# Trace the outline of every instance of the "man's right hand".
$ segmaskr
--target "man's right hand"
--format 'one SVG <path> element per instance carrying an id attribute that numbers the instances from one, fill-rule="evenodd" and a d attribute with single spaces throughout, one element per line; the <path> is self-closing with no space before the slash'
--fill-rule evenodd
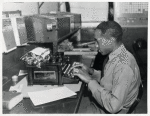
<path id="1" fill-rule="evenodd" d="M 82 63 L 78 62 L 76 62 L 75 65 L 74 64 L 71 68 L 71 70 L 75 68 L 82 68 L 80 69 L 84 70 L 88 72 L 88 67 Z"/>

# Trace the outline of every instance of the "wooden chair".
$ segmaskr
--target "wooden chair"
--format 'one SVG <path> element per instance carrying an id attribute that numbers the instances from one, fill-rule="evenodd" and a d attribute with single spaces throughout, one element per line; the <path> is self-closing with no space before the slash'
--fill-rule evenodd
<path id="1" fill-rule="evenodd" d="M 140 69 L 141 75 L 143 81 L 146 80 L 147 80 L 147 43 L 144 39 L 140 38 L 136 40 L 135 40 L 132 45 L 134 53 L 136 59 Z"/>

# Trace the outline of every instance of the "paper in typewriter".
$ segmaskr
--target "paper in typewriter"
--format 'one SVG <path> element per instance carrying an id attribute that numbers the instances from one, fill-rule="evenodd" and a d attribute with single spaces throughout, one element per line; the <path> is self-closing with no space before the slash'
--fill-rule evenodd
<path id="1" fill-rule="evenodd" d="M 50 102 L 56 101 L 64 98 L 70 97 L 74 95 L 75 95 L 77 94 L 66 87 L 64 86 L 62 87 L 60 87 L 47 90 L 41 91 L 32 92 L 28 92 L 28 94 L 31 100 L 35 106 L 43 104 Z"/>
<path id="2" fill-rule="evenodd" d="M 31 51 L 29 51 L 37 55 L 40 55 L 47 51 L 47 49 L 40 47 L 38 47 L 36 48 Z"/>

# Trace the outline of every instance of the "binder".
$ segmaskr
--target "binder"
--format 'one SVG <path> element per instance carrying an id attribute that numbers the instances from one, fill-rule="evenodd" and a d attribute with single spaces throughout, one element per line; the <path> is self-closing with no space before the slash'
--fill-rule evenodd
<path id="1" fill-rule="evenodd" d="M 27 36 L 25 24 L 24 17 L 14 17 L 12 18 L 11 19 L 12 25 L 15 38 L 15 39 L 17 46 L 19 46 L 26 45 L 28 41 L 27 40 Z"/>
<path id="2" fill-rule="evenodd" d="M 6 53 L 15 49 L 16 49 L 16 44 L 15 37 L 12 25 L 11 19 L 9 18 L 4 18 L 6 19 L 2 19 L 3 24 L 2 25 L 2 34 L 3 32 L 2 36 L 3 34 L 2 39 L 4 40 L 2 40 L 5 45 L 3 46 L 4 48 L 4 52 L 6 52 Z"/>
<path id="3" fill-rule="evenodd" d="M 20 93 L 8 91 L 3 91 L 3 108 L 6 109 L 10 110 L 20 102 L 23 100 L 23 95 Z"/>

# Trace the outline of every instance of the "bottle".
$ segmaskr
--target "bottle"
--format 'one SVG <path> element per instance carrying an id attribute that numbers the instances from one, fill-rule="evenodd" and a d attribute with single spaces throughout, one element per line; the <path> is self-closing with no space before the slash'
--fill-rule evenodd
<path id="1" fill-rule="evenodd" d="M 18 80 L 18 76 L 16 75 L 12 76 L 13 87 L 14 86 L 17 84 Z"/>

